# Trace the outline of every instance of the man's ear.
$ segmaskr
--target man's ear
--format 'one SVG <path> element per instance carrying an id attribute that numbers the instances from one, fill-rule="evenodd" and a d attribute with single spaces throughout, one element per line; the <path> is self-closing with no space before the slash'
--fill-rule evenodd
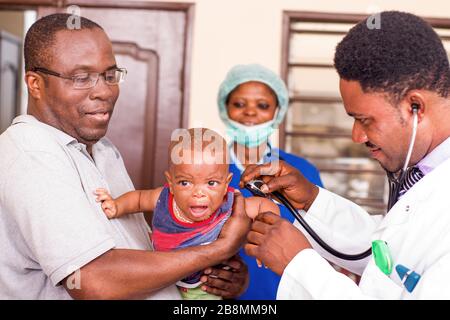
<path id="1" fill-rule="evenodd" d="M 424 116 L 428 106 L 428 102 L 427 97 L 421 90 L 410 90 L 406 95 L 404 101 L 405 104 L 406 102 L 406 107 L 409 114 L 413 115 L 413 109 L 414 107 L 417 111 L 418 118 L 419 122 L 423 119 Z"/>
<path id="2" fill-rule="evenodd" d="M 173 194 L 173 182 L 171 174 L 170 175 L 169 171 L 165 171 L 164 173 L 167 181 L 169 185 L 169 189 L 172 194 Z"/>
<path id="3" fill-rule="evenodd" d="M 41 75 L 35 72 L 29 71 L 27 71 L 25 75 L 25 82 L 28 89 L 28 91 L 29 95 L 33 97 L 35 99 L 41 99 L 42 97 L 43 89 L 45 88 L 45 84 L 44 80 Z"/>

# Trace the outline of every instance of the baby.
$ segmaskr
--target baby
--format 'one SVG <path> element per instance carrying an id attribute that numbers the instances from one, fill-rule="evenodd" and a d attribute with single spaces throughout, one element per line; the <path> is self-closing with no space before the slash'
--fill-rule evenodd
<path id="1" fill-rule="evenodd" d="M 207 244 L 213 241 L 217 238 L 224 223 L 232 213 L 233 200 L 235 191 L 229 185 L 233 174 L 228 171 L 228 150 L 226 142 L 219 134 L 209 129 L 202 128 L 180 129 L 175 133 L 179 139 L 174 139 L 174 133 L 169 148 L 169 167 L 165 174 L 167 181 L 167 185 L 152 190 L 137 190 L 126 193 L 115 199 L 111 197 L 106 189 L 96 189 L 97 201 L 102 201 L 102 209 L 109 218 L 119 218 L 127 214 L 152 211 L 152 239 L 155 250 L 162 251 L 167 251 L 185 247 Z M 176 283 L 183 298 L 188 300 L 203 299 L 221 299 L 200 289 L 202 270 Z M 245 199 L 246 214 L 253 219 L 261 212 L 270 211 L 279 214 L 279 207 L 267 198 L 250 197 Z"/>

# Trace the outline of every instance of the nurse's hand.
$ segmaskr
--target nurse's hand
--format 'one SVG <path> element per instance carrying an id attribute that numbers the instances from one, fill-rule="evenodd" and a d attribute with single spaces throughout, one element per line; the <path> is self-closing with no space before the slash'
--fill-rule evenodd
<path id="1" fill-rule="evenodd" d="M 265 183 L 261 189 L 263 192 L 268 193 L 278 190 L 291 202 L 294 207 L 307 211 L 316 198 L 319 191 L 318 187 L 310 182 L 296 169 L 283 161 L 258 165 L 249 165 L 241 175 L 240 188 L 244 188 L 245 183 L 255 179 L 262 179 Z"/>
<path id="2" fill-rule="evenodd" d="M 247 236 L 248 243 L 244 247 L 247 254 L 258 259 L 267 267 L 279 275 L 281 275 L 290 261 L 302 250 L 307 248 L 311 248 L 311 246 L 306 238 L 293 224 L 277 215 L 270 212 L 265 212 L 258 215 L 252 225 L 252 229 Z"/>

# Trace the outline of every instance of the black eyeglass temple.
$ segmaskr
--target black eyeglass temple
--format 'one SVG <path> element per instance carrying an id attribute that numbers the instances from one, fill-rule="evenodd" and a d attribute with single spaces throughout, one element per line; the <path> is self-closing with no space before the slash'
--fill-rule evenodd
<path id="1" fill-rule="evenodd" d="M 62 75 L 56 72 L 54 72 L 50 70 L 44 68 L 38 67 L 37 67 L 33 68 L 34 73 L 35 72 L 39 72 L 38 71 L 51 75 L 53 75 L 58 77 L 62 77 Z"/>

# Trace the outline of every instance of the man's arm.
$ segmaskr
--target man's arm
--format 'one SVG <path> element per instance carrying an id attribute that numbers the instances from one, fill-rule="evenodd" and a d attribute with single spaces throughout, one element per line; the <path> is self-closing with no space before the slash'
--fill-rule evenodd
<path id="1" fill-rule="evenodd" d="M 71 275 L 64 280 L 62 284 L 73 299 L 141 299 L 150 295 L 158 290 L 173 284 L 177 281 L 201 269 L 218 263 L 223 260 L 224 256 L 229 256 L 231 252 L 211 245 L 168 252 L 164 252 L 118 249 L 111 250 L 92 261 L 80 269 L 80 288 L 71 289 L 70 282 Z"/>
<path id="2" fill-rule="evenodd" d="M 82 267 L 79 274 L 81 282 L 81 289 L 70 289 L 67 283 L 67 277 L 62 283 L 72 297 L 78 299 L 118 299 L 141 298 L 149 295 L 197 271 L 219 263 L 237 253 L 244 241 L 250 226 L 250 219 L 246 216 L 244 200 L 241 194 L 237 193 L 232 215 L 225 224 L 217 240 L 207 245 L 188 248 L 170 252 L 151 252 L 135 250 L 114 249 L 109 251 Z"/>

